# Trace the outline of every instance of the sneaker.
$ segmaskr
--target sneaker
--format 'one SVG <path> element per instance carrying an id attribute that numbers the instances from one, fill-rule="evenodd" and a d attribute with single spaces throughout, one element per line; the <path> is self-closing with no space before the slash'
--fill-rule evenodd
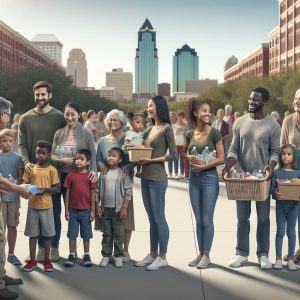
<path id="1" fill-rule="evenodd" d="M 42 262 L 44 261 L 45 251 L 44 247 L 40 247 L 38 248 L 37 259 L 36 257 L 37 262 Z"/>
<path id="2" fill-rule="evenodd" d="M 211 262 L 209 257 L 208 257 L 204 255 L 205 256 L 202 256 L 201 260 L 197 265 L 196 267 L 199 269 L 202 269 L 207 268 L 207 267 L 210 263 Z"/>
<path id="3" fill-rule="evenodd" d="M 7 275 L 6 274 L 3 278 L 4 282 L 5 280 L 5 285 L 18 285 L 23 283 L 22 279 L 20 278 L 14 278 Z M 1 300 L 1 296 L 0 298 Z"/>
<path id="4" fill-rule="evenodd" d="M 129 252 L 125 251 L 124 250 L 124 254 L 122 258 L 123 258 L 123 262 L 126 263 L 128 263 L 131 259 Z"/>
<path id="5" fill-rule="evenodd" d="M 21 269 L 25 272 L 30 272 L 34 269 L 37 268 L 37 261 L 35 260 L 31 260 Z"/>
<path id="6" fill-rule="evenodd" d="M 123 257 L 116 257 L 115 263 L 115 267 L 121 268 L 122 266 L 123 268 Z"/>
<path id="7" fill-rule="evenodd" d="M 280 270 L 282 270 L 283 266 L 282 265 L 282 261 L 280 260 L 276 260 L 274 266 L 273 264 L 273 269 Z"/>
<path id="8" fill-rule="evenodd" d="M 175 178 L 176 180 L 181 179 L 185 178 L 184 177 L 183 175 L 177 175 L 179 176 L 175 176 Z"/>
<path id="9" fill-rule="evenodd" d="M 69 254 L 68 258 L 64 265 L 66 267 L 73 267 L 75 263 L 76 259 L 76 258 L 73 254 Z"/>
<path id="10" fill-rule="evenodd" d="M 229 267 L 236 268 L 240 267 L 247 262 L 248 262 L 248 257 L 239 255 L 237 255 L 235 259 L 229 262 Z"/>
<path id="11" fill-rule="evenodd" d="M 110 258 L 108 257 L 103 257 L 100 263 L 99 262 L 99 267 L 106 267 L 108 265 Z"/>
<path id="12" fill-rule="evenodd" d="M 31 259 L 30 255 L 29 255 L 25 258 L 25 262 L 28 263 Z"/>
<path id="13" fill-rule="evenodd" d="M 195 258 L 195 259 L 188 263 L 188 266 L 192 267 L 196 267 L 200 261 L 202 257 L 201 255 L 200 255 Z"/>
<path id="14" fill-rule="evenodd" d="M 287 267 L 289 271 L 297 271 L 298 269 L 294 262 L 294 260 L 288 260 Z"/>
<path id="15" fill-rule="evenodd" d="M 7 261 L 12 264 L 15 265 L 20 265 L 21 263 L 19 259 L 13 254 L 8 254 Z"/>
<path id="16" fill-rule="evenodd" d="M 45 260 L 43 264 L 44 266 L 44 271 L 47 272 L 53 272 L 54 269 L 52 263 L 51 264 L 50 260 Z"/>
<path id="17" fill-rule="evenodd" d="M 0 299 L 16 299 L 18 298 L 18 294 L 15 292 L 8 290 L 10 289 L 4 288 L 2 289 L 0 289 Z"/>
<path id="18" fill-rule="evenodd" d="M 139 261 L 135 263 L 134 262 L 134 266 L 141 267 L 146 266 L 154 262 L 156 258 L 152 257 L 149 253 L 145 258 L 140 261 Z"/>
<path id="19" fill-rule="evenodd" d="M 92 264 L 91 259 L 89 254 L 84 254 L 83 259 L 83 266 L 86 267 L 92 267 Z"/>
<path id="20" fill-rule="evenodd" d="M 175 178 L 171 173 L 169 176 L 168 174 L 168 179 L 174 179 Z"/>
<path id="21" fill-rule="evenodd" d="M 260 257 L 259 258 L 259 262 L 262 270 L 263 269 L 265 270 L 272 269 L 272 265 L 270 261 L 268 260 L 267 256 L 262 256 Z"/>
<path id="22" fill-rule="evenodd" d="M 50 255 L 50 261 L 52 262 L 56 262 L 60 260 L 60 257 L 58 248 L 51 248 Z"/>
<path id="23" fill-rule="evenodd" d="M 168 263 L 166 259 L 162 259 L 162 258 L 158 256 L 151 264 L 146 267 L 146 271 L 147 270 L 151 271 L 160 269 L 160 268 L 168 266 Z"/>

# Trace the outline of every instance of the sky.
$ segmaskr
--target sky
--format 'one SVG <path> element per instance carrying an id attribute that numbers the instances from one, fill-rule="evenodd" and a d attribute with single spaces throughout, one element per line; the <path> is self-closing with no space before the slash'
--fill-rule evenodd
<path id="1" fill-rule="evenodd" d="M 186 43 L 197 51 L 199 58 L 199 78 L 217 79 L 223 83 L 223 70 L 225 62 L 231 55 L 235 55 L 238 59 L 242 59 L 258 47 L 261 43 L 268 42 L 268 33 L 279 24 L 279 13 L 278 0 L 110 0 L 0 0 L 0 19 L 14 30 L 30 40 L 38 33 L 54 33 L 63 45 L 63 65 L 66 66 L 69 51 L 73 48 L 80 48 L 85 52 L 88 66 L 88 86 L 99 88 L 105 85 L 105 72 L 109 72 L 114 68 L 121 68 L 125 71 L 134 73 L 134 60 L 137 43 L 138 31 L 147 17 L 156 30 L 157 43 L 159 62 L 159 83 L 164 82 L 172 83 L 172 62 L 175 51 Z"/>

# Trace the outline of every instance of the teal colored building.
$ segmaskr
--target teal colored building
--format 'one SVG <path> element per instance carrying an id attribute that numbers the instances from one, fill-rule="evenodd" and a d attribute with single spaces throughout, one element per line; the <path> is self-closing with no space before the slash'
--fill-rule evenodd
<path id="1" fill-rule="evenodd" d="M 138 32 L 138 48 L 136 49 L 135 64 L 135 93 L 142 93 L 157 94 L 158 88 L 158 60 L 156 44 L 156 32 L 151 24 L 147 18 L 144 23 Z"/>
<path id="2" fill-rule="evenodd" d="M 199 58 L 195 49 L 190 48 L 186 43 L 181 49 L 177 49 L 173 58 L 173 92 L 185 92 L 185 80 L 199 80 Z"/>

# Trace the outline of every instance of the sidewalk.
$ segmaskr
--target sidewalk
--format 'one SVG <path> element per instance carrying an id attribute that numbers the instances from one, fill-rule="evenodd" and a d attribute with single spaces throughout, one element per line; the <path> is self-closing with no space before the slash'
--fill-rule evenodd
<path id="1" fill-rule="evenodd" d="M 197 251 L 194 229 L 194 220 L 189 201 L 187 187 L 187 183 L 173 180 L 169 180 L 166 201 L 166 214 L 170 229 L 170 235 L 168 261 L 170 266 L 161 270 L 149 272 L 142 268 L 134 267 L 132 262 L 124 265 L 123 269 L 116 269 L 112 264 L 105 268 L 98 268 L 101 257 L 101 236 L 100 232 L 94 232 L 94 237 L 91 243 L 91 256 L 95 265 L 91 268 L 85 268 L 78 264 L 74 268 L 66 269 L 63 264 L 68 254 L 68 241 L 66 237 L 67 224 L 64 220 L 60 251 L 63 258 L 60 262 L 54 264 L 55 269 L 54 273 L 45 273 L 40 265 L 41 269 L 28 273 L 21 272 L 20 268 L 6 263 L 7 273 L 11 276 L 20 276 L 24 282 L 22 286 L 10 288 L 20 294 L 19 299 L 29 300 L 68 299 L 78 300 L 83 299 L 128 299 L 132 300 L 139 299 L 148 300 L 152 299 L 174 300 L 229 299 L 233 300 L 244 299 L 283 299 L 288 300 L 299 299 L 300 291 L 300 270 L 293 272 L 285 270 L 281 271 L 272 270 L 264 271 L 260 270 L 255 253 L 256 249 L 255 234 L 256 215 L 251 215 L 251 254 L 247 265 L 238 269 L 230 269 L 227 262 L 235 256 L 236 225 L 235 208 L 235 201 L 227 201 L 224 183 L 220 183 L 220 193 L 215 212 L 215 236 L 211 255 L 212 265 L 207 269 L 202 271 L 187 266 L 188 262 L 195 258 Z M 140 187 L 140 181 L 137 179 L 134 185 L 134 198 L 136 230 L 133 234 L 130 249 L 130 253 L 134 261 L 139 260 L 145 256 L 149 250 L 149 225 L 142 201 Z M 22 200 L 22 205 L 16 252 L 17 256 L 23 261 L 28 254 L 28 240 L 24 235 L 27 205 L 26 200 Z M 275 223 L 274 208 L 271 208 L 271 219 L 270 259 L 273 263 L 275 257 Z M 83 255 L 82 242 L 78 239 L 78 256 Z M 288 246 L 285 239 L 284 244 L 284 254 Z"/>

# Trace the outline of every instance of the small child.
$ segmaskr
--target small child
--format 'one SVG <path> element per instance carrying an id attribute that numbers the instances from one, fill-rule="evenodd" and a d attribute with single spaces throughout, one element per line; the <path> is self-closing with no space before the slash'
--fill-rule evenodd
<path id="1" fill-rule="evenodd" d="M 296 234 L 295 230 L 298 213 L 298 202 L 290 200 L 281 200 L 282 195 L 279 193 L 277 180 L 289 180 L 295 178 L 300 178 L 300 171 L 296 171 L 296 165 L 295 146 L 291 144 L 282 145 L 279 164 L 279 169 L 275 170 L 272 178 L 271 193 L 276 201 L 276 217 L 277 229 L 275 242 L 276 250 L 276 261 L 272 268 L 279 270 L 282 270 L 282 244 L 285 233 L 285 228 L 287 227 L 286 231 L 288 238 L 288 259 L 287 268 L 291 271 L 296 271 L 297 267 L 294 263 L 293 258 L 296 240 Z"/>
<path id="2" fill-rule="evenodd" d="M 24 171 L 24 165 L 20 155 L 12 151 L 14 143 L 14 132 L 10 129 L 4 129 L 0 131 L 0 144 L 1 148 L 0 153 L 0 171 L 3 177 L 4 177 L 15 183 L 21 184 Z M 20 265 L 21 263 L 19 259 L 15 256 L 14 251 L 16 242 L 17 234 L 17 227 L 19 223 L 20 195 L 17 193 L 10 194 L 3 194 L 1 198 L 2 203 L 1 203 L 3 219 L 4 231 L 7 228 L 8 254 L 7 261 L 14 265 Z"/>
<path id="3" fill-rule="evenodd" d="M 144 143 L 143 134 L 145 118 L 145 114 L 141 113 L 138 113 L 128 112 L 127 116 L 128 116 L 132 130 L 127 131 L 125 136 L 124 143 L 124 149 L 126 149 L 132 147 L 137 147 L 144 148 L 143 141 Z M 137 164 L 137 170 L 136 177 L 140 177 L 141 164 Z"/>
<path id="4" fill-rule="evenodd" d="M 24 234 L 29 237 L 30 257 L 30 261 L 23 267 L 23 271 L 29 272 L 37 267 L 36 254 L 36 247 L 37 237 L 41 234 L 44 239 L 44 270 L 47 272 L 53 272 L 53 265 L 49 260 L 49 256 L 51 241 L 51 237 L 55 236 L 55 230 L 52 199 L 51 194 L 59 192 L 60 188 L 58 174 L 57 170 L 52 166 L 50 165 L 49 161 L 51 156 L 52 146 L 48 141 L 38 141 L 36 148 L 36 158 L 37 162 L 33 167 L 31 173 L 25 172 L 23 176 L 24 183 L 36 185 L 40 190 L 39 194 L 31 195 L 29 199 L 26 225 Z"/>
<path id="5" fill-rule="evenodd" d="M 108 151 L 108 165 L 109 169 L 107 174 L 101 174 L 98 181 L 99 199 L 99 204 L 97 207 L 98 214 L 102 217 L 103 224 L 102 255 L 103 257 L 99 265 L 101 267 L 107 266 L 113 251 L 113 245 L 114 247 L 115 267 L 123 267 L 123 258 L 124 253 L 123 248 L 125 229 L 124 219 L 126 218 L 128 204 L 132 197 L 132 184 L 128 175 L 125 175 L 120 166 L 121 163 L 124 158 L 124 153 L 120 148 L 114 147 Z"/>
<path id="6" fill-rule="evenodd" d="M 91 223 L 95 217 L 95 195 L 96 183 L 91 182 L 89 179 L 89 173 L 87 169 L 91 160 L 91 152 L 87 149 L 82 149 L 77 151 L 75 158 L 76 171 L 72 172 L 68 174 L 64 183 L 64 187 L 67 189 L 65 207 L 65 217 L 68 222 L 68 231 L 67 236 L 69 239 L 69 247 L 70 253 L 65 264 L 66 267 L 73 267 L 76 260 L 76 239 L 78 236 L 79 228 L 80 226 L 80 234 L 83 241 L 84 250 L 83 261 L 83 267 L 91 267 L 92 264 L 89 252 L 90 240 L 93 236 Z"/>

